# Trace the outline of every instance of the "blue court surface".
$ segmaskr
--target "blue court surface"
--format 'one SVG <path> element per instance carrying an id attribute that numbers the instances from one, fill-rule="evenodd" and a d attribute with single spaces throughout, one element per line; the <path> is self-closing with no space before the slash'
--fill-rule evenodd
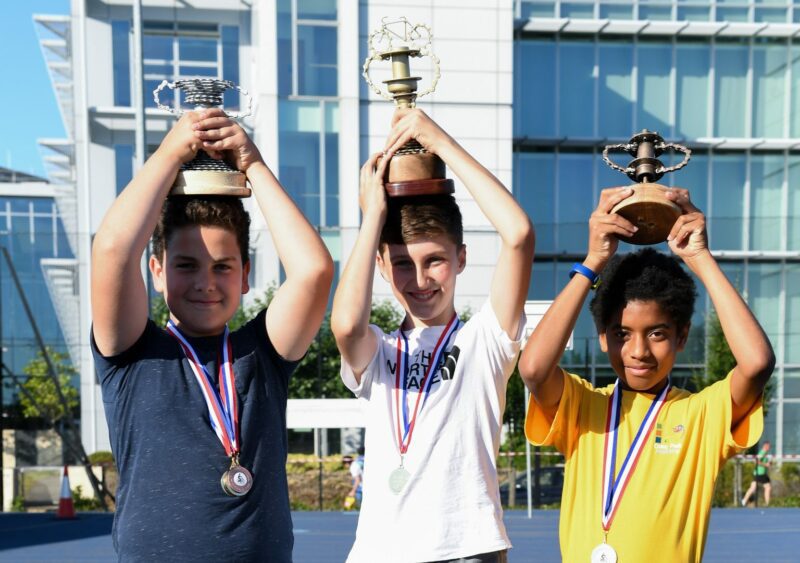
<path id="1" fill-rule="evenodd" d="M 30 514 L 0 513 L 0 562 L 103 562 L 116 560 L 110 535 L 112 516 L 100 513 L 81 513 L 76 521 L 58 521 L 49 514 Z M 712 511 L 709 534 L 704 562 L 800 562 L 800 509 L 771 508 L 767 509 L 716 509 Z M 344 561 L 353 539 L 357 520 L 357 513 L 323 512 L 293 512 L 295 531 L 295 563 L 331 563 Z M 511 563 L 560 561 L 557 538 L 558 510 L 535 511 L 529 520 L 525 511 L 506 511 L 505 520 L 514 547 L 508 555 Z"/>

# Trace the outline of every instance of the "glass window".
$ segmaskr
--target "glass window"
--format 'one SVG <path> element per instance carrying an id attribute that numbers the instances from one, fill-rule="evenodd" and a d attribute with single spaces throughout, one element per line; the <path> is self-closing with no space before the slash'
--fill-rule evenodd
<path id="1" fill-rule="evenodd" d="M 689 190 L 691 199 L 695 206 L 705 213 L 709 214 L 708 203 L 708 194 L 709 190 L 708 173 L 709 160 L 708 155 L 700 153 L 693 153 L 688 165 L 676 172 L 668 174 L 660 180 L 660 184 L 667 184 L 674 187 L 680 187 Z M 670 165 L 683 156 L 679 152 L 670 162 Z"/>
<path id="2" fill-rule="evenodd" d="M 785 44 L 768 43 L 754 46 L 753 51 L 753 137 L 784 137 L 784 102 L 787 60 L 787 48 Z"/>
<path id="3" fill-rule="evenodd" d="M 235 84 L 239 85 L 239 31 L 238 27 L 232 26 L 221 26 L 222 55 L 222 78 L 231 81 Z M 227 90 L 224 95 L 224 107 L 233 110 L 237 110 L 240 108 L 239 97 L 239 92 L 235 90 Z"/>
<path id="4" fill-rule="evenodd" d="M 672 45 L 653 45 L 644 43 L 640 45 L 637 55 L 638 59 L 638 96 L 636 130 L 640 130 L 646 128 L 652 131 L 657 131 L 669 137 L 671 133 L 670 113 L 672 105 L 670 83 L 670 77 L 672 65 Z"/>
<path id="5" fill-rule="evenodd" d="M 526 41 L 516 41 L 515 72 L 515 81 L 517 85 L 514 102 L 515 136 L 529 136 L 550 138 L 556 136 L 556 98 L 555 94 L 556 76 L 556 48 L 554 42 Z"/>
<path id="6" fill-rule="evenodd" d="M 594 43 L 574 42 L 564 42 L 560 44 L 559 61 L 559 136 L 574 137 L 592 137 L 594 133 L 594 109 L 595 47 Z M 547 111 L 545 105 L 541 111 Z"/>
<path id="7" fill-rule="evenodd" d="M 791 77 L 790 112 L 789 118 L 790 126 L 790 137 L 800 137 L 800 45 L 793 45 L 790 50 Z M 794 10 L 796 14 L 800 14 L 800 6 Z"/>
<path id="8" fill-rule="evenodd" d="M 585 19 L 594 17 L 594 7 L 593 3 L 581 2 L 569 2 L 561 1 L 561 17 L 572 18 L 580 18 Z"/>
<path id="9" fill-rule="evenodd" d="M 337 92 L 337 28 L 308 25 L 298 25 L 297 29 L 299 85 L 299 95 L 335 96 Z"/>
<path id="10" fill-rule="evenodd" d="M 780 155 L 759 155 L 755 154 L 751 156 L 750 175 L 750 250 L 779 250 L 781 246 L 781 226 L 785 211 L 782 207 L 782 191 L 784 172 L 784 158 Z"/>
<path id="11" fill-rule="evenodd" d="M 555 278 L 555 262 L 552 260 L 538 260 L 534 257 L 534 264 L 532 269 L 531 284 L 528 293 L 528 299 L 535 300 L 554 300 L 561 288 L 557 286 Z"/>
<path id="12" fill-rule="evenodd" d="M 682 21 L 710 21 L 711 11 L 709 6 L 678 6 L 678 15 L 677 20 Z"/>
<path id="13" fill-rule="evenodd" d="M 676 135 L 680 137 L 695 138 L 708 136 L 708 119 L 710 60 L 710 49 L 708 44 L 680 44 L 676 46 L 676 126 Z"/>
<path id="14" fill-rule="evenodd" d="M 800 250 L 800 223 L 797 219 L 800 215 L 800 156 L 794 155 L 788 157 L 788 189 L 789 207 L 788 211 L 789 215 L 793 220 L 788 221 L 787 230 L 787 250 Z"/>
<path id="15" fill-rule="evenodd" d="M 293 59 L 292 48 L 292 24 L 291 3 L 287 0 L 278 0 L 277 5 L 277 56 L 278 78 L 278 92 L 280 96 L 288 96 L 292 94 Z"/>
<path id="16" fill-rule="evenodd" d="M 557 219 L 558 238 L 557 245 L 557 251 L 586 253 L 588 232 L 588 219 L 594 209 L 593 182 L 594 159 L 592 153 L 560 153 L 558 158 Z"/>
<path id="17" fill-rule="evenodd" d="M 297 2 L 297 15 L 299 19 L 335 20 L 337 17 L 337 0 L 303 0 Z"/>
<path id="18" fill-rule="evenodd" d="M 738 22 L 745 22 L 749 21 L 748 9 L 746 5 L 742 7 L 727 7 L 718 4 L 716 12 L 716 16 L 717 21 Z"/>
<path id="19" fill-rule="evenodd" d="M 640 3 L 639 8 L 639 20 L 644 20 L 663 21 L 672 19 L 671 7 L 668 5 L 648 5 Z"/>
<path id="20" fill-rule="evenodd" d="M 530 217 L 536 227 L 536 244 L 537 252 L 551 253 L 556 252 L 554 223 L 555 215 L 555 156 L 551 153 L 516 153 L 515 158 L 515 171 L 514 194 L 519 203 Z"/>
<path id="21" fill-rule="evenodd" d="M 786 267 L 786 308 L 784 362 L 788 364 L 800 364 L 800 265 L 794 264 L 788 264 Z M 800 398 L 799 394 L 796 398 Z"/>
<path id="22" fill-rule="evenodd" d="M 783 453 L 786 455 L 795 455 L 800 454 L 800 403 L 794 402 L 785 402 L 783 408 Z"/>
<path id="23" fill-rule="evenodd" d="M 633 130 L 633 83 L 632 74 L 634 66 L 633 61 L 633 46 L 629 43 L 606 43 L 602 42 L 598 44 L 599 54 L 599 104 L 598 113 L 599 129 L 598 134 L 607 138 L 629 138 Z"/>
<path id="24" fill-rule="evenodd" d="M 787 13 L 785 8 L 767 7 L 756 7 L 754 11 L 754 21 L 759 22 L 774 22 L 779 23 L 786 22 L 787 17 L 786 16 Z"/>
<path id="25" fill-rule="evenodd" d="M 785 399 L 800 399 L 800 370 L 792 369 L 786 369 L 784 372 L 784 376 L 783 380 L 784 384 L 783 395 Z"/>
<path id="26" fill-rule="evenodd" d="M 216 64 L 217 60 L 217 40 L 210 38 L 188 37 L 179 37 L 178 42 L 179 56 L 182 61 L 192 61 Z"/>
<path id="27" fill-rule="evenodd" d="M 115 161 L 115 183 L 118 196 L 131 180 L 133 176 L 133 168 L 134 146 L 127 144 L 119 144 L 114 145 Z"/>
<path id="28" fill-rule="evenodd" d="M 608 4 L 604 3 L 600 5 L 600 19 L 621 19 L 628 20 L 633 19 L 633 5 L 625 3 L 612 3 Z"/>
<path id="29" fill-rule="evenodd" d="M 715 137 L 745 137 L 746 100 L 747 96 L 748 46 L 741 44 L 723 44 L 716 45 L 715 104 Z"/>
<path id="30" fill-rule="evenodd" d="M 112 34 L 112 56 L 114 87 L 114 106 L 131 106 L 130 49 L 129 41 L 130 35 L 130 22 L 121 20 L 114 20 L 111 22 Z"/>
<path id="31" fill-rule="evenodd" d="M 744 190 L 746 178 L 746 162 L 742 155 L 734 154 L 714 154 L 712 160 L 712 193 L 710 219 L 710 232 L 711 248 L 718 250 L 741 250 L 743 246 Z"/>
<path id="32" fill-rule="evenodd" d="M 338 147 L 333 146 L 338 144 L 338 107 L 335 103 L 323 102 L 280 100 L 279 105 L 279 136 L 280 156 L 279 176 L 282 183 L 310 222 L 315 225 L 326 226 L 326 221 L 335 221 L 328 227 L 338 223 Z"/>
<path id="33" fill-rule="evenodd" d="M 780 329 L 779 322 L 779 312 L 781 281 L 781 266 L 772 264 L 751 263 L 748 267 L 748 304 L 770 340 L 774 348 L 777 347 Z"/>

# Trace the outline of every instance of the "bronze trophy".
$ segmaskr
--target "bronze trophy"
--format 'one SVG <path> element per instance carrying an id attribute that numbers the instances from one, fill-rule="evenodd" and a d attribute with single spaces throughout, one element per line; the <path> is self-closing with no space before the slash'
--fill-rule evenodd
<path id="1" fill-rule="evenodd" d="M 246 186 L 246 176 L 223 160 L 212 159 L 206 152 L 200 150 L 194 159 L 184 164 L 179 172 L 169 195 L 222 195 L 240 197 L 250 197 L 251 189 Z M 241 118 L 250 114 L 252 100 L 247 92 L 230 81 L 210 78 L 179 80 L 173 83 L 164 80 L 153 92 L 155 101 L 158 107 L 179 116 L 188 111 L 164 105 L 160 102 L 159 93 L 165 87 L 175 90 L 183 89 L 185 96 L 185 101 L 195 106 L 195 111 L 221 106 L 224 92 L 229 89 L 236 89 L 246 96 L 248 100 L 247 110 L 243 112 L 225 112 L 230 118 Z"/>
<path id="2" fill-rule="evenodd" d="M 637 183 L 631 185 L 635 193 L 612 208 L 612 213 L 617 213 L 638 227 L 638 231 L 632 237 L 620 239 L 630 243 L 640 245 L 656 244 L 665 241 L 670 231 L 681 213 L 681 209 L 665 196 L 667 188 L 655 182 L 666 173 L 681 169 L 689 162 L 691 150 L 681 145 L 673 143 L 666 143 L 659 133 L 645 130 L 633 136 L 627 144 L 608 145 L 604 148 L 603 159 L 610 167 L 624 173 Z M 672 167 L 665 167 L 657 157 L 670 148 L 684 154 L 684 160 Z M 635 157 L 625 169 L 611 161 L 608 156 L 609 151 L 624 151 Z"/>
<path id="3" fill-rule="evenodd" d="M 391 20 L 383 17 L 381 27 L 369 36 L 369 55 L 363 64 L 363 76 L 368 85 L 379 95 L 389 100 L 393 100 L 398 108 L 414 108 L 416 99 L 434 91 L 440 75 L 439 61 L 431 49 L 431 29 L 423 24 L 411 25 L 405 17 Z M 393 197 L 422 195 L 451 194 L 455 191 L 453 180 L 445 178 L 445 163 L 436 155 L 428 152 L 413 139 L 395 153 L 387 167 L 385 187 L 388 196 Z M 430 57 L 434 66 L 434 75 L 430 87 L 417 94 L 417 84 L 421 77 L 410 75 L 410 58 Z M 374 61 L 391 61 L 392 78 L 381 81 L 386 85 L 386 92 L 376 85 L 369 76 L 370 66 Z"/>

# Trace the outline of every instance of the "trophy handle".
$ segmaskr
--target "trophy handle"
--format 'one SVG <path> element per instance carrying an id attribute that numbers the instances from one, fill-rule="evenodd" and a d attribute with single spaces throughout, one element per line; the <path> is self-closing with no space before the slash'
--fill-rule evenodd
<path id="1" fill-rule="evenodd" d="M 605 146 L 602 155 L 604 162 L 613 169 L 625 174 L 630 178 L 636 180 L 636 169 L 633 165 L 638 161 L 632 161 L 629 166 L 624 168 L 615 163 L 609 158 L 608 153 L 612 151 L 626 152 L 635 156 L 638 148 L 638 143 L 624 143 Z M 679 163 L 670 167 L 666 167 L 658 161 L 658 165 L 655 169 L 655 173 L 660 178 L 663 174 L 676 171 L 681 169 L 687 165 L 691 156 L 691 150 L 685 146 L 675 143 L 666 143 L 663 142 L 652 145 L 656 155 L 659 155 L 665 151 L 671 149 L 684 154 L 683 160 Z"/>
<path id="2" fill-rule="evenodd" d="M 385 60 L 384 52 L 378 50 L 374 45 L 374 40 L 379 36 L 387 39 L 389 44 L 389 50 L 392 50 L 391 32 L 386 28 L 386 24 L 405 22 L 405 17 L 395 22 L 386 22 L 387 18 L 382 19 L 383 24 L 381 28 L 373 32 L 368 38 L 369 54 L 365 60 L 362 69 L 362 75 L 368 85 L 377 95 L 394 102 L 394 96 L 387 91 L 383 90 L 373 82 L 368 71 L 372 61 Z M 408 55 L 412 57 L 430 57 L 434 66 L 434 73 L 430 87 L 416 94 L 416 99 L 434 92 L 441 76 L 440 61 L 433 51 L 431 43 L 432 33 L 428 25 L 420 23 L 413 26 L 404 39 L 415 35 L 423 37 L 419 30 L 424 30 L 427 35 L 427 43 L 416 51 L 412 50 Z"/>
<path id="3" fill-rule="evenodd" d="M 153 92 L 154 99 L 158 108 L 169 112 L 175 115 L 180 116 L 191 110 L 178 109 L 162 104 L 160 100 L 159 93 L 166 87 L 173 90 L 176 90 L 176 83 L 163 80 L 159 86 Z M 234 89 L 239 91 L 246 99 L 246 110 L 239 112 L 225 112 L 227 116 L 233 119 L 239 119 L 251 115 L 253 102 L 252 97 L 246 90 L 239 86 L 235 86 L 235 88 L 227 87 L 225 89 Z"/>

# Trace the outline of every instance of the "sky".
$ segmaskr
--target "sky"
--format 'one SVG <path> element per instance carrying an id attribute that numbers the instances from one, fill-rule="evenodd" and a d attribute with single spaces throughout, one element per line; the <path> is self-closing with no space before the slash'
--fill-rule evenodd
<path id="1" fill-rule="evenodd" d="M 0 166 L 47 177 L 37 142 L 38 138 L 65 138 L 65 133 L 49 76 L 40 47 L 32 18 L 33 14 L 69 14 L 70 0 L 0 0 L 0 108 L 4 115 L 0 122 Z"/>

